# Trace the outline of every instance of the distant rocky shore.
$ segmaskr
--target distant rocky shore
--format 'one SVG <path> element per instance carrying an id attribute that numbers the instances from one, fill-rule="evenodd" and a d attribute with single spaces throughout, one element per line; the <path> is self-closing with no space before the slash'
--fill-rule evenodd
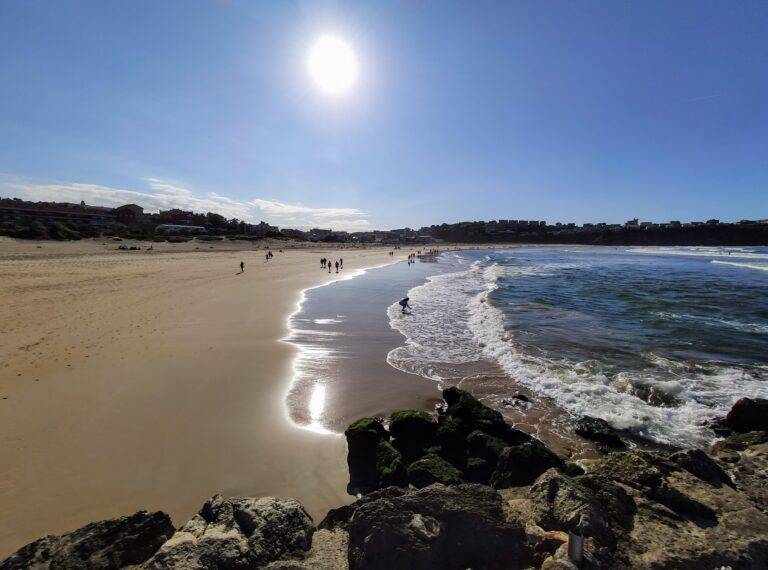
<path id="1" fill-rule="evenodd" d="M 595 441 L 604 453 L 602 458 L 583 467 L 556 454 L 539 440 L 508 425 L 501 415 L 458 388 L 447 388 L 443 393 L 444 402 L 435 415 L 413 410 L 395 412 L 389 419 L 363 418 L 346 429 L 351 492 L 359 497 L 354 503 L 331 510 L 317 526 L 298 502 L 292 499 L 212 496 L 193 518 L 176 530 L 166 513 L 142 511 L 129 516 L 93 523 L 65 535 L 41 537 L 0 563 L 0 570 L 22 568 L 269 568 L 434 569 L 713 568 L 768 568 L 768 400 L 742 398 L 725 417 L 711 427 L 723 438 L 708 450 L 640 451 L 602 420 L 586 417 L 577 424 L 577 434 Z"/>

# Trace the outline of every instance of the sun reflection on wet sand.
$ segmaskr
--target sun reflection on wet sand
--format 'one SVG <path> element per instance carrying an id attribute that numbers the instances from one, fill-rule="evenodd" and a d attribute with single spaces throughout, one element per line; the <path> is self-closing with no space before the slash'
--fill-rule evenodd
<path id="1" fill-rule="evenodd" d="M 325 408 L 326 392 L 326 388 L 322 383 L 317 383 L 313 388 L 312 394 L 308 406 L 310 418 L 310 423 L 303 427 L 312 431 L 327 434 L 331 432 L 322 425 L 321 420 Z"/>

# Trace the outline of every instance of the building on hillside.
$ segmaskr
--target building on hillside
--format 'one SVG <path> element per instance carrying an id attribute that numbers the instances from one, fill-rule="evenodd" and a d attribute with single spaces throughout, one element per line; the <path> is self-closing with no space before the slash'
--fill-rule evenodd
<path id="1" fill-rule="evenodd" d="M 284 229 L 280 232 L 288 237 L 299 239 L 308 239 L 308 233 L 304 231 L 296 229 Z"/>
<path id="2" fill-rule="evenodd" d="M 309 232 L 309 239 L 312 241 L 321 241 L 333 233 L 332 229 L 328 229 L 312 228 Z"/>
<path id="3" fill-rule="evenodd" d="M 635 229 L 639 228 L 639 223 L 638 218 L 634 218 L 634 219 L 627 221 L 624 225 L 626 228 Z"/>
<path id="4" fill-rule="evenodd" d="M 175 208 L 168 210 L 159 212 L 159 219 L 167 225 L 191 225 L 193 218 L 193 212 Z"/>
<path id="5" fill-rule="evenodd" d="M 127 205 L 120 206 L 114 209 L 114 213 L 118 222 L 127 225 L 134 225 L 142 221 L 143 221 L 144 215 L 143 207 L 133 204 L 125 204 Z"/>
<path id="6" fill-rule="evenodd" d="M 155 233 L 167 235 L 187 235 L 206 234 L 207 232 L 206 228 L 201 226 L 184 225 L 174 224 L 161 224 L 155 227 Z"/>
<path id="7" fill-rule="evenodd" d="M 113 226 L 115 222 L 115 216 L 110 209 L 93 207 L 83 208 L 75 204 L 37 203 L 14 203 L 8 200 L 0 202 L 0 222 L 7 224 L 20 223 L 28 223 L 33 221 L 50 222 L 62 222 L 74 225 L 88 225 L 100 228 L 107 228 Z"/>

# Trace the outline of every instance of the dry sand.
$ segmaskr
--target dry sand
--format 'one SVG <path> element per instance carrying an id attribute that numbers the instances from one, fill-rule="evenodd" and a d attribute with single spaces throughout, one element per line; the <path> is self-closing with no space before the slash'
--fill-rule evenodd
<path id="1" fill-rule="evenodd" d="M 90 240 L 76 243 L 24 242 L 0 237 L 0 558 L 43 534 L 68 531 L 90 521 L 127 514 L 139 509 L 168 511 L 177 523 L 191 515 L 212 493 L 290 496 L 299 499 L 316 519 L 329 508 L 352 500 L 344 491 L 347 478 L 344 439 L 297 429 L 287 420 L 283 400 L 290 381 L 294 347 L 279 340 L 285 335 L 287 316 L 295 309 L 301 290 L 338 278 L 319 269 L 319 257 L 343 255 L 346 272 L 403 258 L 407 252 L 390 257 L 387 249 L 333 251 L 326 248 L 287 250 L 265 264 L 264 251 L 249 243 L 156 244 L 153 252 L 116 252 L 116 243 Z M 240 259 L 246 262 L 245 273 L 238 275 Z"/>

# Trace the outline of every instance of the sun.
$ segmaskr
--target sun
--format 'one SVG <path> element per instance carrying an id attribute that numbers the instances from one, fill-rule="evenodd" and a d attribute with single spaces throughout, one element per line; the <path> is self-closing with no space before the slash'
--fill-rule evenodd
<path id="1" fill-rule="evenodd" d="M 319 38 L 310 49 L 307 64 L 310 77 L 318 88 L 327 95 L 338 96 L 348 93 L 356 82 L 358 71 L 358 63 L 355 53 L 349 45 L 337 36 L 331 35 L 324 35 Z"/>

